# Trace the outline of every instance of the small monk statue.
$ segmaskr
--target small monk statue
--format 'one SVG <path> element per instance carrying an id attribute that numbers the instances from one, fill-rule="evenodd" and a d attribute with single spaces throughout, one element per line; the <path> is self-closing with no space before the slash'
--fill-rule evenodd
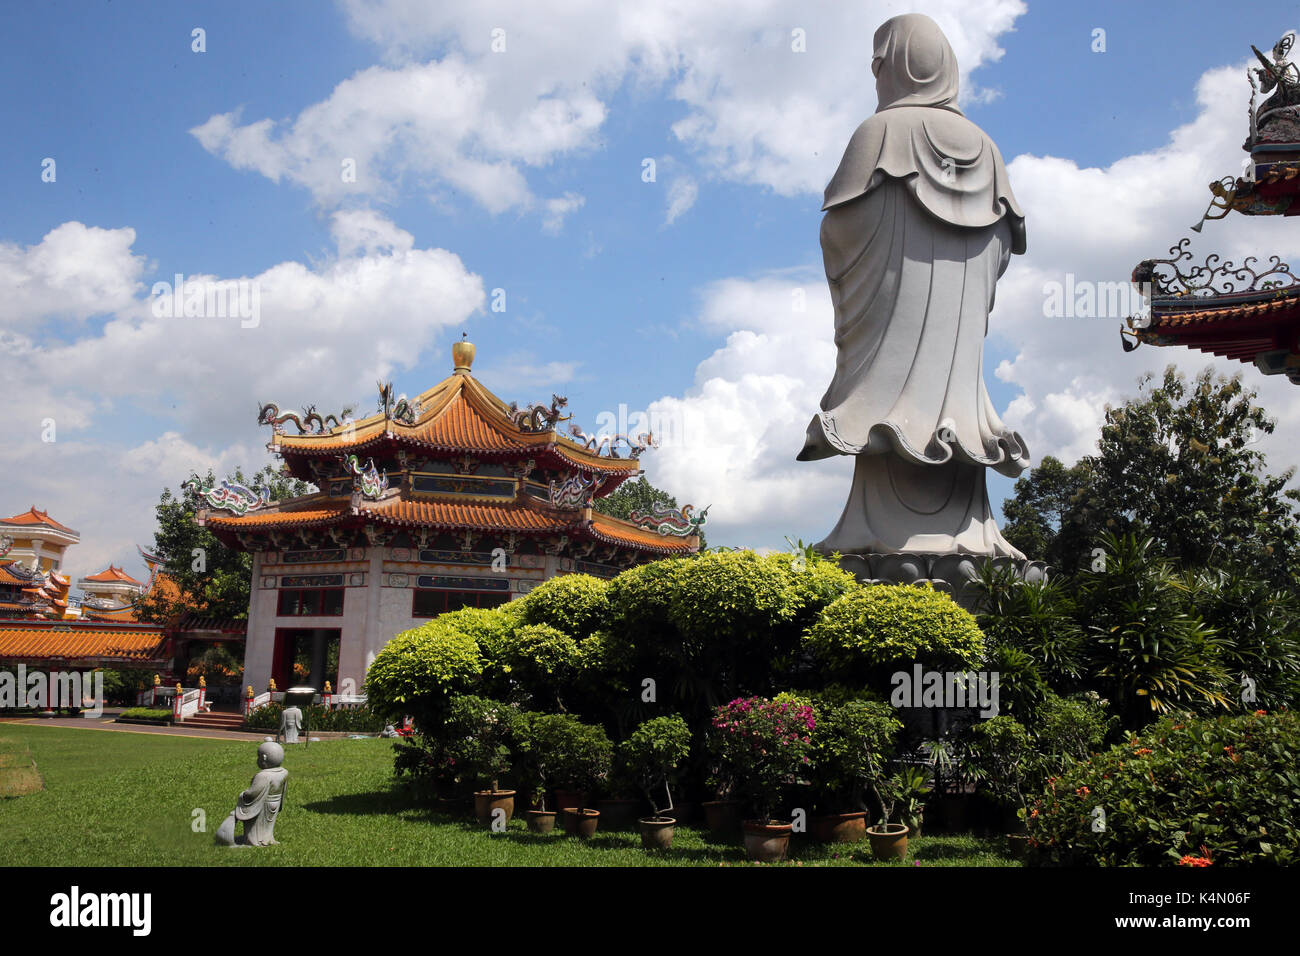
<path id="1" fill-rule="evenodd" d="M 287 790 L 288 771 L 281 767 L 285 752 L 279 743 L 267 742 L 258 747 L 258 761 L 259 771 L 253 778 L 248 789 L 239 795 L 237 805 L 220 826 L 216 835 L 216 843 L 226 846 L 262 846 L 275 845 L 274 828 L 278 813 L 282 806 Z M 237 837 L 235 833 L 237 821 L 244 821 L 244 833 Z"/>
<path id="2" fill-rule="evenodd" d="M 285 744 L 295 744 L 299 742 L 298 735 L 303 727 L 303 713 L 297 706 L 286 706 L 282 712 L 277 739 L 283 738 Z"/>

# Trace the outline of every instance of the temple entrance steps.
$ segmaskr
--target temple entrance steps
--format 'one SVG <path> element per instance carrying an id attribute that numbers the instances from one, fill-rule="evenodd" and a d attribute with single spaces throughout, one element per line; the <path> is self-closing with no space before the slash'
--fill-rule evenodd
<path id="1" fill-rule="evenodd" d="M 208 713 L 197 713 L 186 718 L 183 722 L 183 726 L 205 729 L 222 730 L 241 730 L 244 718 L 241 713 L 213 711 Z"/>

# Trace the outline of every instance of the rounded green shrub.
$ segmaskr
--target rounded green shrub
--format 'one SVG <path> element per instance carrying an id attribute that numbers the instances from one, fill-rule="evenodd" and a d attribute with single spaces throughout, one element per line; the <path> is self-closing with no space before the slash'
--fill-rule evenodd
<path id="1" fill-rule="evenodd" d="M 445 712 L 450 697 L 470 691 L 484 668 L 479 646 L 472 635 L 462 629 L 459 620 L 451 615 L 444 615 L 416 628 L 400 633 L 378 653 L 367 672 L 365 688 L 370 709 L 381 716 L 396 720 L 408 714 L 415 717 L 421 728 L 436 720 Z"/>
<path id="2" fill-rule="evenodd" d="M 1292 865 L 1300 861 L 1300 777 L 1296 770 L 1300 749 L 1300 718 L 1292 712 L 1258 713 L 1217 719 L 1171 716 L 1149 726 L 1144 732 L 1049 779 L 1046 790 L 1029 804 L 1027 824 L 1031 844 L 1046 861 L 1109 866 L 1182 865 Z"/>
<path id="3" fill-rule="evenodd" d="M 529 625 L 546 625 L 582 640 L 609 622 L 609 584 L 605 580 L 584 574 L 565 574 L 551 579 L 537 586 L 520 603 L 523 622 Z"/>
<path id="4" fill-rule="evenodd" d="M 868 585 L 848 593 L 827 606 L 806 633 L 805 642 L 820 662 L 835 675 L 851 681 L 878 679 L 890 670 L 917 662 L 934 669 L 972 670 L 984 657 L 984 638 L 973 616 L 954 602 L 949 596 L 926 585 Z"/>

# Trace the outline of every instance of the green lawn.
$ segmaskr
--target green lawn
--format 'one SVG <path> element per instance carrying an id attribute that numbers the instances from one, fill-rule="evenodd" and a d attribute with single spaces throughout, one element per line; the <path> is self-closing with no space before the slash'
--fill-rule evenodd
<path id="1" fill-rule="evenodd" d="M 232 849 L 214 847 L 212 836 L 256 771 L 255 744 L 53 727 L 0 724 L 0 750 L 32 754 L 46 785 L 43 791 L 0 800 L 0 866 L 298 865 L 609 866 L 746 864 L 740 842 L 717 841 L 700 829 L 678 828 L 673 849 L 663 856 L 642 851 L 636 833 L 601 833 L 587 843 L 561 834 L 533 835 L 516 819 L 504 834 L 492 834 L 471 821 L 440 815 L 412 801 L 392 780 L 392 743 L 378 739 L 329 741 L 290 749 L 284 765 L 291 773 L 287 804 L 275 827 L 280 847 Z M 929 837 L 912 840 L 910 860 L 925 866 L 1014 866 L 1000 850 L 1000 841 L 961 837 Z M 795 839 L 790 865 L 854 865 L 871 862 L 868 848 L 825 847 Z M 206 812 L 206 832 L 193 832 L 195 809 Z"/>

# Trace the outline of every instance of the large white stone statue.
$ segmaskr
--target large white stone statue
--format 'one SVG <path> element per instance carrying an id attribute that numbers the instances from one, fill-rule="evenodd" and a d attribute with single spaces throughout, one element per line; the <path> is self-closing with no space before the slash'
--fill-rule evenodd
<path id="1" fill-rule="evenodd" d="M 854 483 L 842 517 L 819 549 L 857 555 L 905 553 L 1023 558 L 1000 534 L 987 499 L 985 469 L 1016 477 L 1028 466 L 1028 451 L 1020 436 L 1003 425 L 989 398 L 982 377 L 982 353 L 996 284 L 1012 254 L 1025 252 L 1025 220 L 1012 193 L 1003 160 L 993 141 L 957 109 L 958 69 L 952 49 L 939 27 L 925 15 L 911 14 L 891 18 L 876 31 L 872 64 L 879 101 L 876 113 L 857 128 L 825 193 L 821 245 L 835 313 L 837 371 L 809 428 L 799 460 L 856 455 Z"/>
<path id="2" fill-rule="evenodd" d="M 216 843 L 227 846 L 260 846 L 275 845 L 274 827 L 287 790 L 288 771 L 281 766 L 284 756 L 284 749 L 275 742 L 261 743 L 258 749 L 259 772 L 253 777 L 249 787 L 239 795 L 236 806 L 217 830 Z M 235 833 L 237 821 L 244 821 L 244 833 L 237 837 Z"/>

